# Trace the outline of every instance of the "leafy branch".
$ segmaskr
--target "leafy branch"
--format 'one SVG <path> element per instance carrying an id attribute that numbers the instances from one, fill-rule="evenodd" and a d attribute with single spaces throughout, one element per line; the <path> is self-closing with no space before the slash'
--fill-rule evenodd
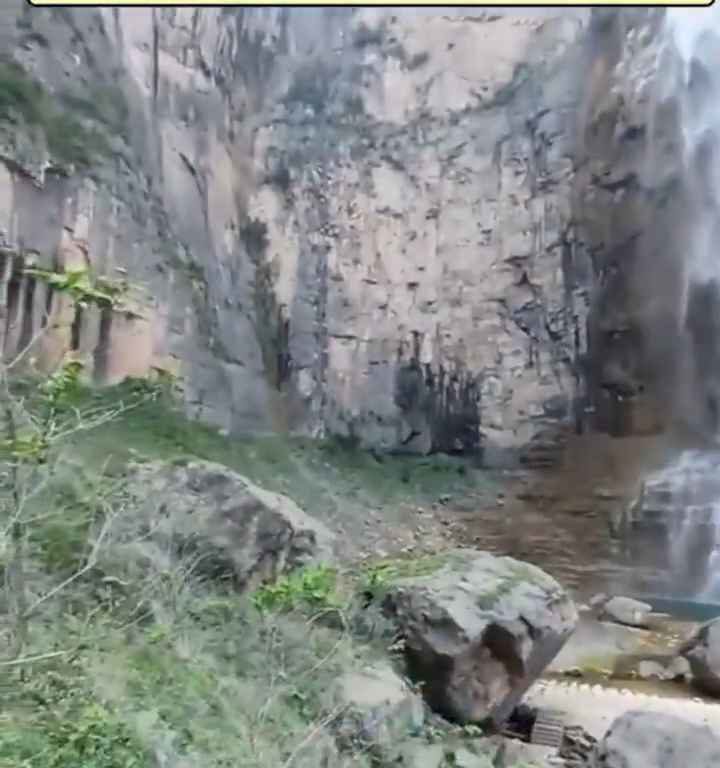
<path id="1" fill-rule="evenodd" d="M 105 509 L 105 520 L 85 562 L 76 572 L 31 602 L 26 580 L 28 543 L 34 523 L 44 515 L 28 514 L 29 501 L 49 484 L 61 455 L 61 446 L 76 434 L 100 427 L 157 396 L 160 390 L 151 387 L 137 392 L 125 402 L 84 406 L 82 375 L 85 366 L 78 361 L 65 362 L 42 382 L 31 382 L 30 389 L 22 392 L 10 384 L 10 371 L 47 329 L 46 321 L 26 348 L 9 361 L 0 359 L 0 456 L 7 471 L 0 479 L 0 508 L 3 512 L 3 525 L 0 531 L 0 549 L 5 549 L 6 559 L 3 569 L 5 598 L 12 637 L 10 660 L 20 658 L 27 641 L 29 619 L 41 606 L 93 569 L 113 516 L 112 510 Z M 104 310 L 118 308 L 130 287 L 127 282 L 94 277 L 85 269 L 58 272 L 27 266 L 25 274 L 43 281 L 54 290 L 68 295 L 78 307 L 96 306 Z M 0 298 L 6 304 L 7 296 Z M 53 509 L 44 514 L 53 515 Z"/>
<path id="2" fill-rule="evenodd" d="M 131 285 L 125 280 L 116 280 L 92 275 L 88 269 L 72 269 L 59 272 L 35 267 L 28 267 L 24 269 L 25 274 L 41 280 L 56 291 L 69 294 L 78 305 L 84 308 L 91 304 L 101 307 L 116 307 L 122 298 L 127 295 Z"/>

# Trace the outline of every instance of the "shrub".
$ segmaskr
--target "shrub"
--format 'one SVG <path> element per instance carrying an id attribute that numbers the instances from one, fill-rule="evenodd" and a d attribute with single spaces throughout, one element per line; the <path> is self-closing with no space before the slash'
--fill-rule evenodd
<path id="1" fill-rule="evenodd" d="M 321 565 L 297 570 L 271 584 L 266 585 L 257 590 L 252 597 L 253 604 L 262 612 L 272 611 L 287 612 L 300 608 L 307 608 L 322 610 L 341 607 L 343 602 L 337 591 L 337 571 L 329 566 Z"/>
<path id="2" fill-rule="evenodd" d="M 13 60 L 0 60 L 0 119 L 12 122 L 20 121 L 29 126 L 41 128 L 45 135 L 49 152 L 54 159 L 63 164 L 71 164 L 82 167 L 88 166 L 99 157 L 108 153 L 109 145 L 106 136 L 96 128 L 88 127 L 70 113 L 63 111 L 42 85 Z"/>

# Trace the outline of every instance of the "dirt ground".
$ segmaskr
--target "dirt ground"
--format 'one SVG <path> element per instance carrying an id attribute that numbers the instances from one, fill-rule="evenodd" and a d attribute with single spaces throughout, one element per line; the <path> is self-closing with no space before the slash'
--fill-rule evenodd
<path id="1" fill-rule="evenodd" d="M 644 474 L 662 463 L 677 448 L 677 442 L 668 438 L 633 438 L 617 439 L 594 435 L 569 438 L 560 467 L 544 470 L 487 470 L 485 481 L 477 491 L 433 505 L 430 510 L 416 511 L 416 519 L 424 520 L 422 541 L 418 546 L 424 549 L 453 545 L 472 546 L 529 561 L 543 568 L 576 594 L 581 600 L 599 592 L 631 593 L 637 590 L 643 576 L 631 563 L 625 562 L 621 546 L 611 535 L 611 522 L 638 493 Z"/>

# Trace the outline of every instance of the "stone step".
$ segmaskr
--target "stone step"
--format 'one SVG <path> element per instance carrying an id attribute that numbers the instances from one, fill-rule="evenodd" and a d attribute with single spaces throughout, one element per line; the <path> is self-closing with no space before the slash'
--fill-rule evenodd
<path id="1" fill-rule="evenodd" d="M 565 713 L 558 710 L 541 708 L 537 710 L 535 722 L 530 737 L 531 743 L 555 748 L 559 748 L 562 743 L 565 726 Z"/>
<path id="2" fill-rule="evenodd" d="M 541 680 L 533 685 L 523 699 L 525 704 L 542 709 L 567 712 L 565 726 L 580 726 L 595 738 L 601 738 L 615 718 L 632 709 L 640 709 L 653 712 L 673 714 L 694 723 L 708 726 L 720 735 L 720 703 L 696 699 L 641 693 L 627 689 L 619 689 L 585 683 Z"/>

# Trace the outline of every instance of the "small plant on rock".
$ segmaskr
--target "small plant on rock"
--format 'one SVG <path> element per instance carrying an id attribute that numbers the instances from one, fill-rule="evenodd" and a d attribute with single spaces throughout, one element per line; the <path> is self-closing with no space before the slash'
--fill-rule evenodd
<path id="1" fill-rule="evenodd" d="M 337 570 L 325 565 L 319 565 L 300 569 L 282 577 L 276 582 L 262 586 L 252 595 L 252 603 L 262 612 L 287 612 L 303 608 L 317 610 L 340 609 L 344 603 L 337 589 Z"/>

